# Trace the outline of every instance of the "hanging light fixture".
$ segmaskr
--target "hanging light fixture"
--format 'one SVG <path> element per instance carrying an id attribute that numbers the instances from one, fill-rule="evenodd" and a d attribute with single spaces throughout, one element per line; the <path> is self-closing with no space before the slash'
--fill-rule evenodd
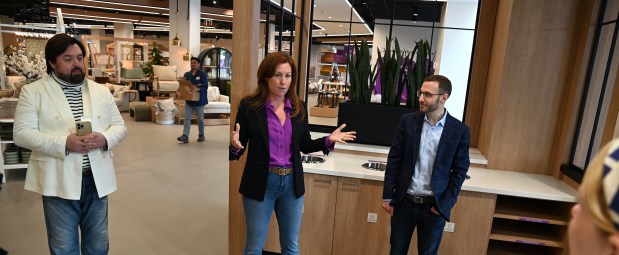
<path id="1" fill-rule="evenodd" d="M 179 38 L 178 37 L 178 33 L 176 33 L 176 35 L 174 39 L 172 41 L 172 45 L 175 46 L 180 46 L 181 44 L 181 42 Z M 178 0 L 176 2 L 176 6 L 177 8 L 175 16 L 176 16 L 176 24 L 178 25 L 178 17 L 179 11 Z M 178 27 L 176 28 L 178 31 Z"/>
<path id="2" fill-rule="evenodd" d="M 183 60 L 185 61 L 189 61 L 191 57 L 191 56 L 188 49 L 187 50 L 186 54 L 183 55 Z"/>
<path id="3" fill-rule="evenodd" d="M 180 46 L 181 44 L 180 38 L 179 40 L 177 33 L 175 37 L 172 41 L 172 45 L 175 46 Z"/>

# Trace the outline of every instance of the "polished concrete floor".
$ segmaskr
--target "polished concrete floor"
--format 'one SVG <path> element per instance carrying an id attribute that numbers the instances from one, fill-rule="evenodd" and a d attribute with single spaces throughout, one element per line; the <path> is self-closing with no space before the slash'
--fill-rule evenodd
<path id="1" fill-rule="evenodd" d="M 113 150 L 118 184 L 118 190 L 109 196 L 110 254 L 171 254 L 175 255 L 192 254 L 227 254 L 228 236 L 228 162 L 227 148 L 230 128 L 226 125 L 206 127 L 206 143 L 197 143 L 197 125 L 192 125 L 189 144 L 179 144 L 176 139 L 182 132 L 182 125 L 160 125 L 150 122 L 134 122 L 127 113 L 123 113 L 129 131 L 127 136 L 120 146 Z M 49 254 L 47 246 L 46 233 L 40 195 L 23 189 L 26 170 L 7 170 L 7 181 L 0 192 L 0 246 L 12 255 Z"/>

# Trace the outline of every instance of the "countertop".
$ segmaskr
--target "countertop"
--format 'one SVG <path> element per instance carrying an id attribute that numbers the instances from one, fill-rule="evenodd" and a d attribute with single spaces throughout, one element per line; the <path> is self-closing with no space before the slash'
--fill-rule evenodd
<path id="1" fill-rule="evenodd" d="M 498 170 L 475 167 L 470 167 L 468 173 L 471 178 L 464 182 L 462 190 L 512 196 L 532 198 L 557 201 L 576 202 L 577 192 L 565 183 L 550 176 Z M 384 181 L 384 172 L 369 170 L 364 168 L 360 165 L 370 160 L 386 162 L 389 148 L 384 146 L 378 146 L 349 143 L 351 144 L 337 144 L 335 151 L 330 153 L 325 162 L 321 163 L 303 163 L 304 171 L 308 173 L 354 178 L 380 181 Z M 471 164 L 486 165 L 487 161 L 477 149 L 470 149 Z M 385 156 L 372 156 L 353 154 L 339 150 L 380 153 Z M 326 135 L 321 133 L 311 133 L 314 138 Z"/>

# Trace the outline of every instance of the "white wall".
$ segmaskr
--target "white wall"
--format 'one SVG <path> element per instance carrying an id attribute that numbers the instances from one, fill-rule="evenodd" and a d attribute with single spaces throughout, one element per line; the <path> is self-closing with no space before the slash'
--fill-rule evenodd
<path id="1" fill-rule="evenodd" d="M 464 113 L 464 106 L 466 102 L 466 94 L 472 54 L 472 50 L 474 35 L 474 31 L 468 30 L 446 29 L 440 29 L 440 33 L 437 51 L 436 66 L 437 66 L 436 73 L 448 77 L 452 83 L 452 93 L 446 104 L 446 107 L 451 115 L 458 119 L 462 120 Z M 446 27 L 452 27 L 474 29 L 477 13 L 477 2 L 472 2 L 447 1 L 441 26 Z"/>

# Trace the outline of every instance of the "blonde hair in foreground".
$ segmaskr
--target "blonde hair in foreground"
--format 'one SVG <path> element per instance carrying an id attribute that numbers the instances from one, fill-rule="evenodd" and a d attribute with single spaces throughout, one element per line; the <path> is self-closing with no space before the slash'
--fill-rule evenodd
<path id="1" fill-rule="evenodd" d="M 582 193 L 582 197 L 585 201 L 579 201 L 583 209 L 589 212 L 595 225 L 606 234 L 610 235 L 619 233 L 614 224 L 609 213 L 609 207 L 606 201 L 603 188 L 604 162 L 608 155 L 611 148 L 619 142 L 619 140 L 613 140 L 601 149 L 591 162 L 586 171 L 580 188 Z M 618 169 L 614 169 L 614 171 L 618 171 Z"/>

